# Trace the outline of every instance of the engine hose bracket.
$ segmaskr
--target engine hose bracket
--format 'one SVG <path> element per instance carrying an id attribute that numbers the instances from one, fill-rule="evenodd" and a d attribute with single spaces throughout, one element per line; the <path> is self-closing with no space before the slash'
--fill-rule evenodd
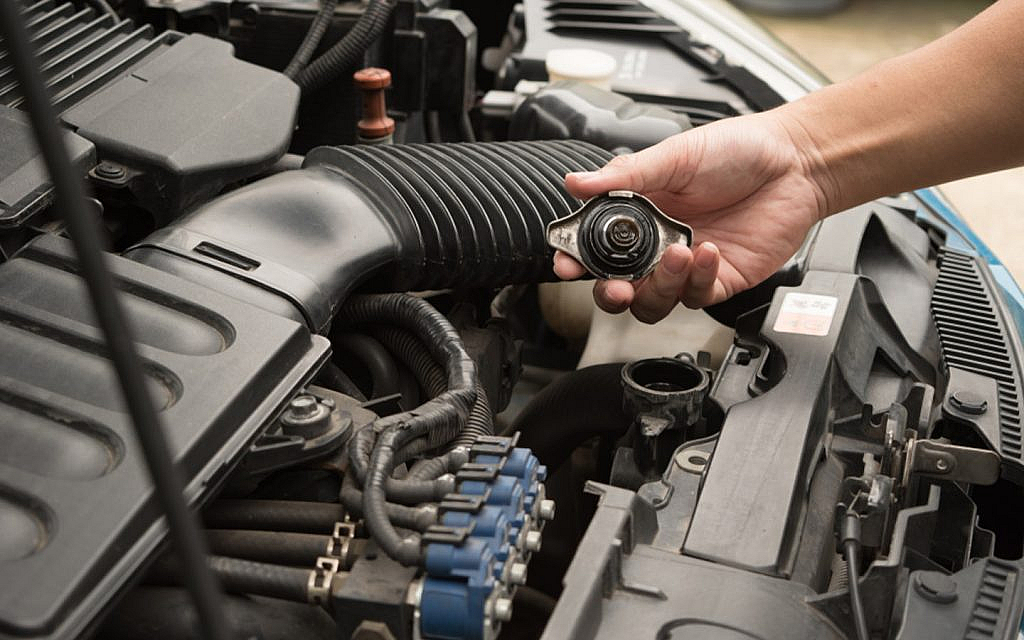
<path id="1" fill-rule="evenodd" d="M 671 218 L 657 208 L 649 199 L 629 191 L 611 191 L 606 194 L 592 198 L 579 209 L 568 216 L 553 221 L 547 225 L 547 240 L 551 247 L 564 252 L 576 259 L 594 276 L 604 279 L 636 280 L 651 272 L 668 247 L 674 244 L 692 245 L 693 232 L 689 226 Z"/>

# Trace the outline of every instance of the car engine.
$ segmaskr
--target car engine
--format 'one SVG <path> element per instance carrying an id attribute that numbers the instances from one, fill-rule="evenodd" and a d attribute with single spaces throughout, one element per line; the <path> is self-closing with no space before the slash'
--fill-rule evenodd
<path id="1" fill-rule="evenodd" d="M 107 241 L 106 258 L 136 338 L 145 378 L 191 506 L 200 514 L 212 571 L 224 592 L 223 614 L 238 637 L 382 640 L 675 638 L 1015 638 L 1024 612 L 1024 427 L 1021 420 L 1021 322 L 1024 312 L 978 249 L 929 192 L 902 194 L 857 207 L 817 225 L 793 259 L 764 283 L 704 311 L 679 309 L 655 327 L 595 310 L 587 282 L 555 283 L 547 228 L 585 206 L 563 188 L 565 173 L 598 169 L 612 158 L 719 119 L 772 108 L 810 88 L 794 70 L 787 77 L 739 36 L 725 6 L 672 1 L 236 0 L 19 0 L 75 168 L 89 184 L 89 206 Z M 204 635 L 119 386 L 13 72 L 0 51 L 0 638 L 190 638 Z M 552 70 L 566 50 L 615 64 L 602 78 L 578 62 Z"/>

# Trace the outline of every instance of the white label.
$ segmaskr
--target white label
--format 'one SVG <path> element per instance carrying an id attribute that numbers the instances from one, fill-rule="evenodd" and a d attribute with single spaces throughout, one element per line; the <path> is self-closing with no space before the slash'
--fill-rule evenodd
<path id="1" fill-rule="evenodd" d="M 827 336 L 838 304 L 837 297 L 791 292 L 786 294 L 773 328 L 776 332 L 818 336 Z"/>

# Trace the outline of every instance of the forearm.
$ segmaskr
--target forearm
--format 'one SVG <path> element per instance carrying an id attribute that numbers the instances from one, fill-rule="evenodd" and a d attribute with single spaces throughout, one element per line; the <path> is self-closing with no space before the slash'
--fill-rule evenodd
<path id="1" fill-rule="evenodd" d="M 1001 0 L 960 29 L 921 49 L 883 63 L 848 82 L 828 87 L 773 112 L 808 150 L 808 166 L 823 191 L 829 214 L 881 196 L 944 182 L 957 178 L 1024 164 L 1024 0 Z"/>

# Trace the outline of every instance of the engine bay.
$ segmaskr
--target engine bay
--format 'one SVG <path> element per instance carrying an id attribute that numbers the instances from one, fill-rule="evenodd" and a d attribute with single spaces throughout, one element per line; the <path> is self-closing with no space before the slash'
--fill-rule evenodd
<path id="1" fill-rule="evenodd" d="M 695 12 L 687 25 L 650 2 L 279 1 L 125 0 L 110 7 L 51 0 L 20 2 L 76 169 L 87 179 L 113 273 L 188 502 L 201 516 L 210 567 L 225 592 L 224 615 L 239 637 L 383 640 L 526 638 L 856 638 L 859 615 L 873 638 L 1017 637 L 1022 615 L 1024 436 L 1020 412 L 1021 334 L 985 261 L 931 203 L 912 193 L 868 203 L 818 224 L 790 262 L 765 282 L 701 312 L 681 308 L 653 327 L 594 308 L 587 282 L 554 282 L 548 228 L 585 206 L 564 189 L 563 178 L 708 122 L 782 105 L 795 90 L 737 54 L 736 38 Z M 203 636 L 119 387 L 13 75 L 0 53 L 0 573 L 0 638 L 190 638 Z M 548 77 L 552 50 L 581 49 L 613 59 L 615 73 L 599 82 Z"/>

